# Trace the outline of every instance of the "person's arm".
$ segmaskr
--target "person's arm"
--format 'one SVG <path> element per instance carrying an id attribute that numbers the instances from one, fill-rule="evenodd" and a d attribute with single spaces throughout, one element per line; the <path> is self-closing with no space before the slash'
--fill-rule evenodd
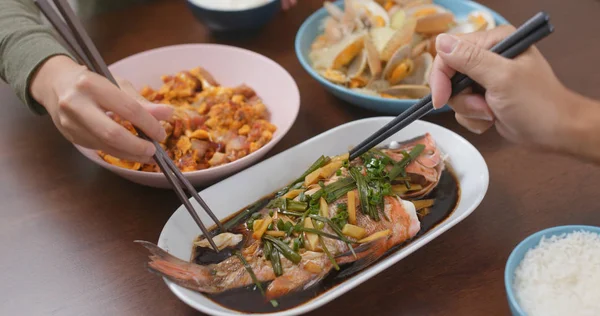
<path id="1" fill-rule="evenodd" d="M 19 98 L 37 114 L 44 114 L 47 110 L 29 95 L 31 79 L 41 64 L 52 56 L 61 55 L 71 56 L 68 52 L 55 38 L 50 27 L 41 23 L 39 11 L 32 0 L 0 0 L 0 77 L 11 86 Z"/>
<path id="2" fill-rule="evenodd" d="M 571 90 L 566 90 L 562 106 L 568 109 L 562 119 L 558 129 L 557 140 L 558 147 L 554 150 L 568 154 L 575 157 L 600 164 L 600 102 L 583 96 Z"/>

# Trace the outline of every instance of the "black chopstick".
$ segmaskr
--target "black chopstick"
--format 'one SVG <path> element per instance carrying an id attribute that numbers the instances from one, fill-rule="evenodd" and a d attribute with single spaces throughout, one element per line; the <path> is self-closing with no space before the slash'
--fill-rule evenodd
<path id="1" fill-rule="evenodd" d="M 38 7 L 58 31 L 63 38 L 72 49 L 81 62 L 93 71 L 105 77 L 113 83 L 118 86 L 117 82 L 108 69 L 108 67 L 102 58 L 80 22 L 66 1 L 62 0 L 53 0 L 56 7 L 62 14 L 68 25 L 65 25 L 48 3 L 46 0 L 35 0 Z M 218 252 L 218 248 L 210 236 L 208 231 L 195 211 L 180 184 L 184 185 L 187 190 L 205 210 L 217 225 L 222 232 L 223 230 L 222 224 L 178 168 L 162 148 L 159 143 L 151 139 L 140 130 L 135 128 L 139 136 L 152 142 L 156 148 L 156 153 L 154 158 L 159 167 L 164 174 L 176 193 L 215 251 Z"/>
<path id="2" fill-rule="evenodd" d="M 492 52 L 498 53 L 507 58 L 514 58 L 535 43 L 551 33 L 554 29 L 549 23 L 549 17 L 545 12 L 540 12 L 526 22 L 507 38 L 500 42 L 491 49 Z M 406 110 L 355 147 L 350 152 L 350 160 L 354 159 L 366 152 L 411 123 L 429 113 L 433 110 L 432 97 L 430 93 L 429 95 L 422 99 Z M 458 72 L 451 80 L 453 90 L 452 97 L 474 83 L 473 80 Z"/>

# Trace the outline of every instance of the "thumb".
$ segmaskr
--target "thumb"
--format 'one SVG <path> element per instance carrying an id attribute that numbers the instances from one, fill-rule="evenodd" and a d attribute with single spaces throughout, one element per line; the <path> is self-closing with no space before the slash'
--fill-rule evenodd
<path id="1" fill-rule="evenodd" d="M 436 40 L 436 49 L 438 54 L 448 66 L 468 76 L 478 83 L 482 85 L 487 89 L 494 84 L 497 74 L 507 69 L 509 65 L 509 60 L 499 55 L 474 44 L 451 35 L 445 34 L 440 34 Z"/>

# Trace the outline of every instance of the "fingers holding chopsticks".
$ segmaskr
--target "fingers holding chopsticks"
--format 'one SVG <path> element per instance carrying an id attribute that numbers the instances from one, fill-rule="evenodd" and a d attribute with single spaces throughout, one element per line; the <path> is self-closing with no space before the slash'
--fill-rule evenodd
<path id="1" fill-rule="evenodd" d="M 456 36 L 445 34 L 439 35 L 436 40 L 436 48 L 438 55 L 434 61 L 433 68 L 430 76 L 430 80 L 432 88 L 432 98 L 434 106 L 438 108 L 442 107 L 450 98 L 452 89 L 450 81 L 457 71 L 467 75 L 480 84 L 487 88 L 492 87 L 497 83 L 497 77 L 498 73 L 494 73 L 494 69 L 507 69 L 511 64 L 512 61 L 488 50 L 490 48 L 514 32 L 514 27 L 510 26 L 502 26 L 487 32 L 470 33 L 462 36 Z"/>
<path id="2" fill-rule="evenodd" d="M 480 134 L 494 126 L 502 136 L 512 141 L 549 146 L 555 136 L 556 126 L 561 125 L 561 117 L 567 117 L 569 109 L 564 103 L 568 90 L 559 82 L 548 63 L 535 46 L 524 46 L 523 42 L 537 34 L 548 34 L 552 29 L 552 25 L 542 23 L 525 34 L 520 41 L 504 46 L 502 56 L 497 52 L 490 51 L 490 47 L 495 47 L 516 33 L 512 26 L 502 26 L 489 31 L 472 33 L 460 36 L 440 35 L 437 39 L 436 47 L 438 51 L 430 77 L 433 104 L 438 108 L 447 103 L 456 113 L 456 118 L 459 123 L 472 132 Z M 472 93 L 469 88 L 451 98 L 453 86 L 450 79 L 458 72 L 465 74 L 486 89 L 484 95 Z M 520 54 L 509 54 L 510 50 L 515 51 L 520 50 Z"/>
<path id="3" fill-rule="evenodd" d="M 32 96 L 39 102 L 44 105 L 60 132 L 70 141 L 85 147 L 102 151 L 119 158 L 136 161 L 145 162 L 150 160 L 156 149 L 152 143 L 135 136 L 122 126 L 107 116 L 106 112 L 113 112 L 138 127 L 154 140 L 161 141 L 167 136 L 158 119 L 167 119 L 171 109 L 165 109 L 159 105 L 152 105 L 153 109 L 147 109 L 148 105 L 137 100 L 111 83 L 105 78 L 89 71 L 65 56 L 54 56 L 42 65 L 32 81 L 31 88 Z"/>

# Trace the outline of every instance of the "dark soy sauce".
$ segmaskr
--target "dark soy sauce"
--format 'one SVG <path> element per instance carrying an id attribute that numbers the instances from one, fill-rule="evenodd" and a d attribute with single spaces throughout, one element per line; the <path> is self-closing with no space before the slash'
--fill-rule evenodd
<path id="1" fill-rule="evenodd" d="M 277 299 L 279 307 L 273 307 L 253 285 L 243 288 L 234 289 L 218 294 L 204 294 L 211 300 L 227 308 L 241 312 L 252 313 L 264 313 L 275 312 L 293 308 L 299 305 L 306 303 L 341 283 L 353 275 L 338 277 L 342 272 L 353 264 L 348 264 L 340 267 L 340 271 L 333 270 L 320 282 L 305 290 L 292 293 Z M 435 199 L 435 204 L 431 208 L 431 212 L 420 219 L 421 229 L 412 240 L 394 247 L 384 254 L 377 262 L 409 244 L 435 227 L 451 215 L 459 200 L 460 192 L 457 179 L 452 172 L 446 169 L 442 174 L 438 186 L 422 199 Z M 192 261 L 199 264 L 207 264 L 220 262 L 231 255 L 231 250 L 225 249 L 219 253 L 204 248 L 196 247 Z M 263 289 L 267 288 L 269 283 L 263 283 Z M 272 196 L 260 200 L 264 201 Z"/>

